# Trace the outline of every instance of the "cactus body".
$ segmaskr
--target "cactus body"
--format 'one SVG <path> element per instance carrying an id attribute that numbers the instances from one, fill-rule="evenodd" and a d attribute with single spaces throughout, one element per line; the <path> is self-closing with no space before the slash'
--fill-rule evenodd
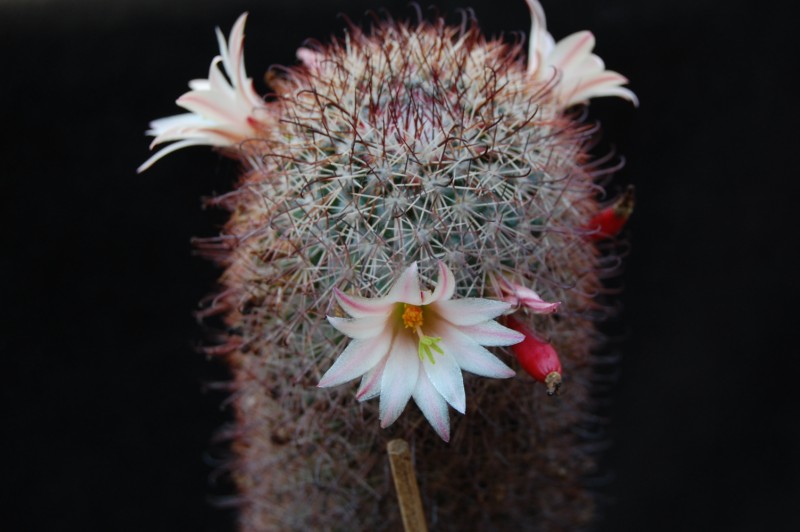
<path id="1" fill-rule="evenodd" d="M 595 209 L 593 180 L 582 166 L 585 128 L 547 106 L 547 93 L 529 88 L 519 52 L 500 42 L 485 42 L 475 28 L 465 32 L 428 25 L 413 27 L 386 23 L 367 35 L 359 33 L 320 51 L 319 69 L 294 68 L 272 82 L 277 98 L 268 110 L 276 116 L 268 138 L 243 142 L 248 168 L 236 192 L 223 200 L 233 214 L 222 239 L 234 242 L 223 279 L 227 289 L 219 304 L 226 306 L 237 349 L 229 356 L 236 375 L 236 404 L 239 429 L 235 442 L 237 479 L 244 497 L 244 529 L 316 529 L 352 525 L 361 531 L 398 528 L 383 449 L 389 438 L 400 436 L 412 441 L 426 509 L 441 522 L 436 529 L 462 530 L 470 523 L 516 526 L 555 514 L 571 522 L 583 522 L 593 513 L 577 478 L 591 471 L 591 460 L 578 452 L 571 429 L 585 407 L 592 325 L 583 314 L 597 288 L 595 253 L 575 228 L 584 225 Z M 507 382 L 468 379 L 468 417 L 456 420 L 451 445 L 443 444 L 415 408 L 385 432 L 378 427 L 375 401 L 357 404 L 351 387 L 320 391 L 315 385 L 343 347 L 344 338 L 328 327 L 325 315 L 335 315 L 333 288 L 368 297 L 384 294 L 399 271 L 415 260 L 431 279 L 440 258 L 454 269 L 459 293 L 471 297 L 496 296 L 493 279 L 500 276 L 537 289 L 547 298 L 565 302 L 561 321 L 539 320 L 535 329 L 553 338 L 565 359 L 570 391 L 553 402 L 526 377 Z"/>
<path id="2" fill-rule="evenodd" d="M 226 355 L 235 376 L 233 399 L 238 424 L 232 434 L 233 475 L 240 490 L 242 530 L 396 530 L 401 526 L 384 452 L 387 441 L 401 436 L 411 443 L 426 514 L 435 530 L 573 530 L 591 522 L 595 504 L 580 480 L 594 471 L 594 461 L 575 433 L 590 407 L 591 351 L 599 338 L 594 328 L 600 257 L 585 228 L 598 210 L 598 191 L 585 148 L 593 130 L 564 107 L 557 81 L 531 77 L 521 46 L 484 38 L 474 24 L 455 29 L 440 22 L 409 25 L 385 20 L 367 33 L 352 27 L 344 39 L 299 54 L 304 63 L 270 77 L 274 97 L 253 111 L 252 134 L 228 148 L 243 162 L 243 174 L 235 190 L 213 201 L 232 213 L 221 237 L 201 241 L 200 248 L 224 264 L 223 289 L 207 313 L 222 312 L 228 328 L 227 343 L 214 349 Z M 449 444 L 442 441 L 412 404 L 390 428 L 379 429 L 377 401 L 357 402 L 352 384 L 324 390 L 316 386 L 348 341 L 328 324 L 325 316 L 345 316 L 333 296 L 335 291 L 374 299 L 385 295 L 401 271 L 415 261 L 423 286 L 432 288 L 440 261 L 453 270 L 458 297 L 504 299 L 507 286 L 534 287 L 544 300 L 562 302 L 556 315 L 536 315 L 521 305 L 514 318 L 550 341 L 562 358 L 565 393 L 554 397 L 522 371 L 508 381 L 465 376 L 467 415 L 454 418 Z M 517 369 L 507 347 L 494 352 Z"/>

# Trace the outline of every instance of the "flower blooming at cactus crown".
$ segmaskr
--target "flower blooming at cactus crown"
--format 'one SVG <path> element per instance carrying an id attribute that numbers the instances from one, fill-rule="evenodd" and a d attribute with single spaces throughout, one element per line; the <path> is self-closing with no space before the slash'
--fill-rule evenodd
<path id="1" fill-rule="evenodd" d="M 227 43 L 220 29 L 216 30 L 220 53 L 211 62 L 208 79 L 194 80 L 189 83 L 191 90 L 177 99 L 176 103 L 191 112 L 155 120 L 151 124 L 147 134 L 155 137 L 150 148 L 166 142 L 175 142 L 157 152 L 137 169 L 141 172 L 166 155 L 182 148 L 195 145 L 207 145 L 224 148 L 232 146 L 255 135 L 259 122 L 254 116 L 255 110 L 263 106 L 263 99 L 254 91 L 252 80 L 245 75 L 243 51 L 244 27 L 247 13 L 240 16 L 234 25 Z M 225 76 L 220 69 L 220 64 L 224 70 Z"/>
<path id="2" fill-rule="evenodd" d="M 353 340 L 320 380 L 319 387 L 331 387 L 362 377 L 357 396 L 360 402 L 380 395 L 379 411 L 382 428 L 391 425 L 400 415 L 412 397 L 440 437 L 449 442 L 450 429 L 447 403 L 463 415 L 466 406 L 462 370 L 486 377 L 505 378 L 513 376 L 515 372 L 482 346 L 504 346 L 516 344 L 524 339 L 524 335 L 498 324 L 494 319 L 512 307 L 503 301 L 476 298 L 454 299 L 455 279 L 449 268 L 440 262 L 438 283 L 432 293 L 421 291 L 418 279 L 418 269 L 416 261 L 403 272 L 386 296 L 369 299 L 335 292 L 339 304 L 352 318 L 328 317 L 329 323 Z"/>
<path id="3" fill-rule="evenodd" d="M 538 0 L 526 0 L 531 11 L 532 25 L 529 41 L 528 76 L 536 82 L 547 83 L 554 81 L 553 92 L 558 104 L 564 108 L 586 101 L 593 97 L 610 96 L 617 96 L 631 101 L 634 105 L 638 106 L 638 99 L 632 91 L 621 86 L 629 81 L 617 72 L 606 70 L 601 58 L 591 53 L 595 44 L 594 35 L 588 31 L 577 32 L 556 43 L 551 34 L 547 31 L 544 11 Z"/>

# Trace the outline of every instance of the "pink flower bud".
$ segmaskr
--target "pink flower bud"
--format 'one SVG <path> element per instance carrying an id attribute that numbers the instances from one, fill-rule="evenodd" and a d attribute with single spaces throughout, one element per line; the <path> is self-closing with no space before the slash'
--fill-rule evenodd
<path id="1" fill-rule="evenodd" d="M 505 301 L 516 306 L 521 305 L 526 307 L 536 314 L 547 314 L 556 312 L 561 302 L 546 302 L 534 291 L 526 287 L 501 280 L 501 290 L 506 294 Z"/>

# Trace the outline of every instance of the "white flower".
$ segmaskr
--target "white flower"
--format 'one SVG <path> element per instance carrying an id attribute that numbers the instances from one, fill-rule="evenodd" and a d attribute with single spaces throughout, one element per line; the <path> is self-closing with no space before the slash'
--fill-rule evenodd
<path id="1" fill-rule="evenodd" d="M 247 14 L 243 13 L 234 24 L 227 44 L 219 27 L 216 31 L 220 52 L 211 62 L 208 79 L 191 80 L 189 84 L 191 90 L 177 99 L 176 103 L 191 112 L 152 121 L 147 134 L 155 137 L 150 147 L 167 142 L 177 141 L 159 151 L 138 168 L 141 173 L 165 155 L 188 146 L 207 145 L 218 147 L 230 147 L 256 135 L 259 122 L 254 115 L 256 109 L 263 106 L 263 99 L 254 91 L 252 80 L 245 73 L 243 50 L 244 28 Z M 221 64 L 225 74 L 219 69 Z"/>
<path id="2" fill-rule="evenodd" d="M 525 336 L 499 324 L 493 320 L 511 307 L 505 302 L 478 298 L 452 299 L 455 288 L 455 279 L 449 268 L 440 261 L 438 281 L 433 293 L 420 290 L 417 262 L 405 270 L 386 296 L 372 299 L 348 295 L 336 290 L 337 301 L 353 319 L 328 317 L 329 322 L 338 330 L 353 339 L 320 381 L 319 387 L 336 386 L 363 376 L 356 396 L 360 402 L 380 395 L 380 418 L 382 428 L 391 425 L 400 415 L 412 397 L 441 438 L 449 442 L 449 420 L 447 403 L 463 414 L 466 406 L 462 370 L 486 377 L 509 378 L 515 372 L 482 346 L 503 346 L 515 344 L 523 340 Z"/>
<path id="3" fill-rule="evenodd" d="M 629 81 L 617 72 L 606 70 L 601 58 L 591 53 L 595 44 L 594 35 L 588 31 L 577 32 L 556 43 L 551 34 L 547 31 L 544 11 L 538 0 L 526 0 L 532 15 L 532 26 L 530 36 L 528 62 L 528 76 L 535 81 L 545 83 L 555 78 L 556 82 L 553 91 L 559 105 L 564 108 L 586 101 L 594 97 L 617 96 L 631 101 L 634 105 L 638 106 L 638 99 L 632 91 L 621 86 Z"/>

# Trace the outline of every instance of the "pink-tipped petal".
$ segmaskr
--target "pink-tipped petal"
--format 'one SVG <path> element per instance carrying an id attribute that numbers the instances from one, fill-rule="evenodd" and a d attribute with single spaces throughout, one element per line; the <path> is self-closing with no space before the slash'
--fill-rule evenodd
<path id="1" fill-rule="evenodd" d="M 560 302 L 545 302 L 540 299 L 520 299 L 520 303 L 530 309 L 537 314 L 547 314 L 556 312 L 561 304 Z"/>
<path id="2" fill-rule="evenodd" d="M 355 339 L 365 339 L 374 337 L 382 333 L 387 326 L 387 319 L 383 316 L 376 316 L 354 319 L 341 318 L 328 316 L 328 321 L 338 330 L 349 337 Z"/>
<path id="3" fill-rule="evenodd" d="M 377 365 L 363 376 L 361 383 L 357 392 L 356 397 L 359 402 L 365 401 L 373 398 L 377 396 L 381 393 L 381 381 L 384 369 L 387 363 L 388 357 L 384 357 Z"/>
<path id="4" fill-rule="evenodd" d="M 387 298 L 365 298 L 346 294 L 337 289 L 334 289 L 334 294 L 343 310 L 351 316 L 355 318 L 361 318 L 382 316 L 386 317 L 391 313 L 394 303 L 387 300 Z"/>
<path id="5" fill-rule="evenodd" d="M 517 296 L 521 300 L 525 299 L 530 300 L 542 300 L 540 296 L 534 291 L 529 288 L 522 286 L 523 285 L 509 284 L 510 288 L 513 294 Z"/>
<path id="6" fill-rule="evenodd" d="M 531 29 L 529 37 L 528 72 L 531 75 L 537 72 L 542 63 L 542 59 L 547 56 L 549 52 L 544 45 L 549 35 L 546 28 L 546 20 L 544 11 L 538 0 L 526 0 L 531 14 Z"/>
<path id="7" fill-rule="evenodd" d="M 422 305 L 422 295 L 419 284 L 418 273 L 418 264 L 414 261 L 401 275 L 392 287 L 385 299 L 392 302 L 400 302 L 412 305 Z"/>
<path id="8" fill-rule="evenodd" d="M 568 36 L 557 43 L 548 60 L 549 63 L 565 73 L 565 75 L 573 69 L 579 66 L 588 55 L 590 55 L 595 45 L 595 39 L 593 34 L 588 31 L 580 31 Z"/>
<path id="9" fill-rule="evenodd" d="M 616 96 L 631 101 L 637 108 L 639 104 L 637 96 L 631 90 L 620 86 L 628 82 L 627 78 L 613 71 L 605 71 L 603 73 L 586 80 L 575 87 L 569 96 L 567 105 L 571 105 L 577 103 L 596 97 L 611 96 Z"/>
<path id="10" fill-rule="evenodd" d="M 231 108 L 229 102 L 225 102 L 219 99 L 209 98 L 207 94 L 202 93 L 198 91 L 191 91 L 178 98 L 177 103 L 186 109 L 191 111 L 211 123 L 218 126 L 222 126 L 235 123 L 239 120 L 235 110 Z"/>
<path id="11" fill-rule="evenodd" d="M 449 300 L 453 297 L 455 290 L 455 278 L 452 272 L 445 263 L 440 261 L 438 264 L 439 271 L 439 275 L 436 286 L 432 294 L 428 300 L 426 300 L 426 304 L 431 302 Z"/>
<path id="12" fill-rule="evenodd" d="M 379 410 L 382 429 L 388 427 L 398 418 L 403 411 L 415 388 L 418 380 L 420 363 L 416 346 L 409 335 L 399 334 L 386 363 L 381 380 L 381 390 Z"/>
<path id="13" fill-rule="evenodd" d="M 517 287 L 516 295 L 518 298 L 520 304 L 525 306 L 532 310 L 535 313 L 539 314 L 552 313 L 556 311 L 560 305 L 560 302 L 546 302 L 534 291 L 524 287 Z"/>
<path id="14" fill-rule="evenodd" d="M 445 442 L 449 442 L 450 434 L 449 414 L 447 404 L 445 400 L 434 387 L 424 372 L 419 375 L 416 386 L 412 394 L 413 399 L 436 432 Z"/>
<path id="15" fill-rule="evenodd" d="M 491 320 L 481 324 L 459 328 L 460 331 L 478 344 L 484 346 L 506 346 L 515 344 L 520 342 L 524 339 L 524 335 L 518 332 L 504 326 L 493 320 Z"/>
<path id="16" fill-rule="evenodd" d="M 231 85 L 236 91 L 241 99 L 245 101 L 251 106 L 257 106 L 264 103 L 253 89 L 252 79 L 247 77 L 244 62 L 244 30 L 248 14 L 244 12 L 236 21 L 231 31 L 227 44 L 221 31 L 217 28 L 217 38 L 226 72 L 231 81 Z"/>
<path id="17" fill-rule="evenodd" d="M 351 342 L 321 379 L 318 385 L 320 387 L 330 387 L 342 384 L 363 375 L 378 364 L 381 358 L 385 356 L 389 350 L 391 343 L 391 335 L 387 333 L 367 340 L 355 340 Z"/>
<path id="18" fill-rule="evenodd" d="M 161 138 L 173 131 L 180 131 L 186 129 L 190 130 L 194 128 L 211 126 L 215 124 L 193 113 L 185 113 L 183 114 L 175 115 L 154 120 L 150 122 L 150 128 L 145 134 L 157 137 L 152 142 L 150 146 L 151 150 L 155 145 L 167 140 L 175 140 L 171 138 Z"/>
<path id="19" fill-rule="evenodd" d="M 442 339 L 441 345 L 445 346 L 461 369 L 477 375 L 494 378 L 508 378 L 513 376 L 515 372 L 491 353 L 457 328 L 448 325 L 440 324 L 436 332 Z"/>
<path id="20" fill-rule="evenodd" d="M 473 298 L 439 301 L 431 304 L 431 308 L 442 318 L 455 325 L 462 326 L 476 325 L 494 318 L 498 316 L 510 308 L 509 304 L 503 301 Z"/>
<path id="21" fill-rule="evenodd" d="M 222 61 L 226 72 L 231 76 L 234 72 L 234 66 L 231 61 L 230 52 L 230 46 L 236 46 L 237 36 L 240 22 L 245 22 L 248 13 L 243 13 L 237 20 L 232 27 L 229 41 L 226 40 L 225 36 L 218 26 L 215 31 L 218 47 L 221 54 L 220 58 Z M 235 78 L 230 80 L 232 84 L 237 82 Z"/>
<path id="22" fill-rule="evenodd" d="M 629 89 L 624 87 L 610 87 L 600 90 L 589 91 L 584 97 L 588 98 L 610 96 L 616 96 L 630 101 L 635 107 L 639 107 L 639 100 L 635 93 Z"/>
<path id="23" fill-rule="evenodd" d="M 605 65 L 602 59 L 595 54 L 591 54 L 584 58 L 574 69 L 574 73 L 578 73 L 579 77 L 584 78 L 582 79 L 590 78 L 603 73 L 605 69 Z"/>
<path id="24" fill-rule="evenodd" d="M 235 91 L 230 85 L 229 81 L 220 69 L 220 65 L 223 61 L 223 57 L 217 55 L 211 62 L 207 84 L 207 88 L 203 90 L 203 83 L 200 84 L 201 90 L 195 92 L 205 93 L 205 97 L 209 96 L 208 92 L 216 92 L 219 99 L 234 100 L 236 95 Z M 196 87 L 199 84 L 196 81 L 195 82 Z M 180 97 L 178 101 L 180 104 Z"/>
<path id="25" fill-rule="evenodd" d="M 605 70 L 598 74 L 583 77 L 576 85 L 577 90 L 584 90 L 602 87 L 619 86 L 628 83 L 628 79 L 624 76 L 616 72 Z"/>
<path id="26" fill-rule="evenodd" d="M 463 414 L 466 408 L 465 399 L 465 393 L 461 369 L 459 365 L 450 353 L 450 347 L 441 342 L 440 346 L 444 352 L 442 353 L 433 353 L 434 363 L 427 356 L 423 357 L 422 365 L 430 381 L 434 387 L 439 393 L 454 409 Z"/>
<path id="27" fill-rule="evenodd" d="M 171 144 L 165 147 L 157 152 L 149 158 L 137 169 L 137 173 L 141 173 L 149 168 L 160 159 L 169 154 L 180 149 L 191 146 L 208 144 L 204 139 L 187 139 L 182 141 Z"/>

